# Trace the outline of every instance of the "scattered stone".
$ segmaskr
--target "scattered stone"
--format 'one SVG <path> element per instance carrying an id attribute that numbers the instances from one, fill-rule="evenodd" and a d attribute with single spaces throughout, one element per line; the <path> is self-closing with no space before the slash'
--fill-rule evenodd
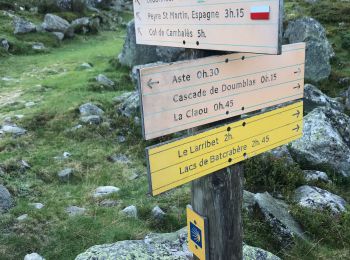
<path id="1" fill-rule="evenodd" d="M 250 213 L 254 212 L 253 211 L 253 209 L 256 203 L 255 196 L 255 194 L 248 191 L 244 190 L 243 195 L 243 209 L 247 210 Z"/>
<path id="2" fill-rule="evenodd" d="M 330 210 L 334 214 L 338 214 L 346 211 L 346 206 L 347 204 L 345 200 L 339 196 L 331 193 L 325 190 L 312 186 L 304 185 L 295 190 L 294 197 L 295 201 L 302 207 L 320 210 Z"/>
<path id="3" fill-rule="evenodd" d="M 101 206 L 104 207 L 114 207 L 119 205 L 119 202 L 115 200 L 111 200 L 107 199 L 102 201 L 98 204 Z"/>
<path id="4" fill-rule="evenodd" d="M 5 51 L 9 51 L 10 45 L 8 41 L 9 40 L 4 39 L 0 39 L 0 45 Z"/>
<path id="5" fill-rule="evenodd" d="M 14 29 L 14 34 L 24 34 L 34 32 L 36 31 L 36 25 L 22 18 L 16 17 L 15 17 L 13 21 Z"/>
<path id="6" fill-rule="evenodd" d="M 75 131 L 82 128 L 83 126 L 80 124 L 79 124 L 75 126 L 70 130 Z"/>
<path id="7" fill-rule="evenodd" d="M 139 110 L 140 110 L 140 99 L 138 90 L 133 92 L 129 92 L 125 93 L 124 94 L 113 99 L 114 102 L 120 103 L 120 104 L 118 109 L 121 114 L 126 117 L 131 118 L 136 115 L 137 115 Z"/>
<path id="8" fill-rule="evenodd" d="M 71 158 L 71 154 L 69 152 L 65 152 L 61 155 L 63 156 L 55 156 L 54 159 L 59 160 L 64 160 L 69 158 L 70 156 Z"/>
<path id="9" fill-rule="evenodd" d="M 44 18 L 44 22 L 43 22 L 42 26 L 46 31 L 53 32 L 57 32 L 66 33 L 70 25 L 69 22 L 62 18 L 56 15 L 52 14 L 46 14 Z"/>
<path id="10" fill-rule="evenodd" d="M 326 183 L 331 182 L 328 177 L 328 175 L 324 172 L 312 170 L 304 170 L 303 172 L 305 176 L 306 181 L 321 181 Z"/>
<path id="11" fill-rule="evenodd" d="M 151 260 L 155 259 L 174 260 L 172 259 L 181 260 L 188 260 L 193 258 L 193 254 L 189 250 L 187 244 L 187 228 L 184 228 L 174 233 L 154 234 L 150 234 L 146 236 L 144 240 L 138 240 L 120 241 L 113 244 L 97 245 L 90 248 L 85 252 L 77 256 L 75 260 L 107 259 L 140 259 Z M 281 259 L 270 253 L 259 248 L 255 248 L 244 244 L 243 247 L 243 260 L 279 260 Z"/>
<path id="12" fill-rule="evenodd" d="M 131 174 L 131 175 L 128 176 L 128 179 L 131 181 L 136 179 L 140 176 L 139 175 L 137 172 L 133 171 Z"/>
<path id="13" fill-rule="evenodd" d="M 8 210 L 13 206 L 13 202 L 12 197 L 7 188 L 2 185 L 0 185 L 0 213 L 6 212 Z"/>
<path id="14" fill-rule="evenodd" d="M 323 107 L 329 107 L 338 111 L 343 112 L 344 110 L 344 105 L 339 102 L 335 99 L 329 97 L 316 87 L 310 84 L 306 84 L 304 94 L 305 92 L 304 98 L 305 104 L 304 102 L 305 112 L 308 112 L 307 113 L 313 110 L 314 108 L 322 106 Z"/>
<path id="15" fill-rule="evenodd" d="M 295 160 L 302 165 L 306 164 L 312 166 L 317 167 L 325 164 L 331 167 L 338 173 L 344 176 L 350 176 L 350 118 L 344 114 L 329 108 L 319 107 L 310 112 L 304 119 L 303 137 L 296 141 L 292 142 L 290 149 Z"/>
<path id="16" fill-rule="evenodd" d="M 37 42 L 39 43 L 35 43 L 32 45 L 32 49 L 38 51 L 42 51 L 46 49 L 45 45 L 43 43 Z"/>
<path id="17" fill-rule="evenodd" d="M 21 169 L 25 171 L 26 170 L 31 168 L 31 167 L 28 162 L 27 162 L 24 160 L 20 160 L 19 164 Z"/>
<path id="18" fill-rule="evenodd" d="M 286 30 L 284 36 L 288 39 L 289 43 L 306 42 L 306 53 L 305 76 L 308 79 L 317 82 L 328 78 L 331 72 L 330 58 L 331 58 L 335 55 L 333 49 L 326 36 L 326 31 L 322 25 L 316 20 L 312 18 L 306 17 L 289 22 Z"/>
<path id="19" fill-rule="evenodd" d="M 127 164 L 131 163 L 131 162 L 127 156 L 122 154 L 118 155 L 116 155 L 110 156 L 108 158 L 108 160 L 114 163 Z"/>
<path id="20" fill-rule="evenodd" d="M 112 88 L 115 86 L 115 83 L 106 76 L 102 74 L 100 74 L 96 77 L 96 81 L 100 84 L 105 87 Z"/>
<path id="21" fill-rule="evenodd" d="M 73 21 L 72 20 L 71 26 L 73 29 L 75 33 L 81 33 L 85 34 L 89 32 L 90 30 L 90 19 L 87 17 L 81 17 L 83 18 L 79 18 Z"/>
<path id="22" fill-rule="evenodd" d="M 36 105 L 36 103 L 32 101 L 25 103 L 25 107 L 28 108 L 32 107 Z"/>
<path id="23" fill-rule="evenodd" d="M 14 118 L 18 120 L 22 119 L 23 117 L 24 119 L 24 115 L 15 115 Z"/>
<path id="24" fill-rule="evenodd" d="M 98 125 L 102 123 L 102 118 L 100 116 L 94 115 L 90 115 L 92 116 L 84 116 L 80 117 L 80 119 L 81 123 L 93 125 Z"/>
<path id="25" fill-rule="evenodd" d="M 40 210 L 40 209 L 44 208 L 45 205 L 41 203 L 30 203 L 29 205 L 35 208 L 36 209 Z"/>
<path id="26" fill-rule="evenodd" d="M 64 33 L 60 32 L 52 32 L 52 34 L 56 37 L 58 41 L 63 41 L 64 37 Z"/>
<path id="27" fill-rule="evenodd" d="M 270 194 L 266 192 L 267 193 L 256 193 L 255 198 L 257 205 L 264 217 L 267 222 L 271 227 L 276 236 L 279 241 L 284 247 L 288 247 L 293 242 L 295 237 L 298 237 L 304 239 L 306 238 L 300 226 L 292 217 L 289 212 L 288 205 L 284 201 L 273 198 Z"/>
<path id="28" fill-rule="evenodd" d="M 89 63 L 82 63 L 78 68 L 77 66 L 77 70 L 88 70 L 93 68 L 93 66 Z"/>
<path id="29" fill-rule="evenodd" d="M 133 218 L 137 218 L 138 214 L 136 206 L 132 205 L 130 206 L 129 206 L 123 209 L 122 212 L 123 213 L 127 216 Z"/>
<path id="30" fill-rule="evenodd" d="M 26 134 L 27 132 L 26 130 L 15 125 L 4 125 L 1 129 L 4 133 L 11 134 L 15 136 L 20 136 Z"/>
<path id="31" fill-rule="evenodd" d="M 155 206 L 152 210 L 152 212 L 151 212 L 154 219 L 159 220 L 160 220 L 164 219 L 165 215 L 166 215 L 164 211 L 158 206 Z"/>
<path id="32" fill-rule="evenodd" d="M 104 113 L 104 111 L 95 105 L 91 103 L 87 103 L 80 106 L 79 109 L 81 116 L 88 116 L 95 115 L 102 116 Z"/>
<path id="33" fill-rule="evenodd" d="M 117 139 L 118 143 L 125 143 L 126 141 L 126 137 L 121 135 L 117 136 Z"/>
<path id="34" fill-rule="evenodd" d="M 28 214 L 24 214 L 22 215 L 18 217 L 17 216 L 17 221 L 21 222 L 27 219 L 28 218 Z"/>
<path id="35" fill-rule="evenodd" d="M 118 193 L 120 190 L 119 188 L 112 186 L 99 186 L 95 191 L 93 195 L 94 198 L 99 198 L 111 195 L 112 194 Z"/>
<path id="36" fill-rule="evenodd" d="M 27 254 L 24 258 L 24 260 L 45 260 L 45 258 L 44 258 L 38 254 L 36 253 L 30 253 L 32 254 Z"/>
<path id="37" fill-rule="evenodd" d="M 58 173 L 59 180 L 62 182 L 68 182 L 71 178 L 74 172 L 74 170 L 70 168 L 67 168 L 63 170 Z"/>
<path id="38" fill-rule="evenodd" d="M 79 207 L 75 206 L 70 206 L 64 210 L 70 215 L 68 216 L 72 216 L 71 217 L 77 216 L 84 215 L 84 214 L 86 211 L 86 209 L 84 208 Z"/>

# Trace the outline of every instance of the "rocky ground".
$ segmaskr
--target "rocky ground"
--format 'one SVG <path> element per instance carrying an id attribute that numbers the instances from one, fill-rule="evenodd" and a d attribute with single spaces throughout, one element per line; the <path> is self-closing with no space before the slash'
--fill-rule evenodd
<path id="1" fill-rule="evenodd" d="M 135 90 L 134 66 L 160 61 L 165 62 L 207 56 L 208 52 L 145 46 L 136 48 L 133 23 L 126 24 L 132 18 L 131 1 L 85 1 L 68 0 L 46 1 L 10 1 L 0 0 L 0 140 L 0 259 L 192 259 L 186 244 L 185 209 L 190 200 L 188 185 L 154 198 L 148 195 L 144 148 L 152 143 L 142 141 L 141 132 L 138 94 Z M 307 45 L 304 138 L 245 162 L 244 223 L 244 259 L 349 259 L 350 235 L 350 116 L 350 35 L 349 22 L 350 4 L 345 1 L 300 1 L 285 1 L 286 11 L 284 41 L 290 43 L 305 41 Z"/>

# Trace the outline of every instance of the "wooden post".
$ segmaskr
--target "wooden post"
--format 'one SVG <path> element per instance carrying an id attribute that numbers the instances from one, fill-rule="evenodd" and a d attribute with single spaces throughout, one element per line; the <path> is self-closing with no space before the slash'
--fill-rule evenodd
<path id="1" fill-rule="evenodd" d="M 192 182 L 192 206 L 195 211 L 208 219 L 209 241 L 209 250 L 210 260 L 239 260 L 243 259 L 243 236 L 242 217 L 241 213 L 243 196 L 243 165 L 240 163 L 216 172 L 206 177 L 196 180 Z"/>

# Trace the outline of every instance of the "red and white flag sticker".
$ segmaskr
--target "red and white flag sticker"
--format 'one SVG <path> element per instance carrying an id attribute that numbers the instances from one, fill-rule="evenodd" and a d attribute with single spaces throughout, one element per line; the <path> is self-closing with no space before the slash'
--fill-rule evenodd
<path id="1" fill-rule="evenodd" d="M 269 20 L 270 16 L 270 6 L 266 5 L 262 6 L 255 6 L 251 7 L 251 19 L 254 20 Z"/>

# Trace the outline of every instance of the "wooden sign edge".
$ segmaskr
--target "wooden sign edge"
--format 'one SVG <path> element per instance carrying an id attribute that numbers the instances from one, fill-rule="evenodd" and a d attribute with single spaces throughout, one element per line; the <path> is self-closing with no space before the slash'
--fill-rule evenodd
<path id="1" fill-rule="evenodd" d="M 209 51 L 227 52 L 254 53 L 258 54 L 275 55 L 279 55 L 282 53 L 283 31 L 284 8 L 284 0 L 279 0 L 279 13 L 278 26 L 277 41 L 277 45 L 276 52 L 275 54 L 263 52 L 240 51 L 224 50 L 213 49 L 209 49 Z M 140 43 L 138 40 L 137 34 L 136 32 L 137 28 L 136 27 L 136 22 L 134 26 L 135 32 L 135 43 L 138 45 L 154 46 L 158 46 L 172 48 L 180 48 L 182 47 L 177 47 L 166 45 L 156 45 L 149 43 Z M 208 49 L 196 48 L 193 49 L 198 50 L 208 51 Z M 135 14 L 133 11 L 134 19 L 135 21 Z M 188 49 L 192 49 L 190 48 L 185 48 Z M 133 5 L 135 4 L 134 2 Z"/>
<path id="2" fill-rule="evenodd" d="M 207 217 L 203 216 L 196 211 L 195 211 L 191 205 L 187 205 L 186 209 L 187 208 L 188 208 L 198 215 L 204 220 L 204 224 L 205 240 L 204 239 L 205 243 L 205 260 L 209 260 L 209 248 L 210 250 L 209 243 L 209 222 Z M 189 245 L 188 248 L 190 251 Z M 193 252 L 192 253 L 195 255 Z M 188 242 L 189 244 L 189 241 Z"/>
<path id="3" fill-rule="evenodd" d="M 146 152 L 147 174 L 149 182 L 149 194 L 154 197 L 163 193 L 168 192 L 166 191 L 160 193 L 154 194 L 152 187 L 152 177 L 150 165 L 149 151 L 154 148 L 161 146 L 187 138 L 199 134 L 219 128 L 239 121 L 243 119 L 239 115 L 239 118 L 235 117 L 229 118 L 234 120 L 231 121 L 222 123 L 219 122 L 219 124 L 211 127 L 192 132 L 176 138 L 147 147 L 145 148 Z M 284 108 L 301 102 L 303 107 L 305 109 L 304 98 L 300 98 L 302 99 L 297 99 L 290 102 L 285 103 L 281 104 L 282 106 L 277 108 Z M 271 110 L 270 110 L 262 112 L 260 111 L 259 113 L 251 112 L 253 114 L 249 116 L 245 119 L 260 115 L 275 110 L 275 109 Z M 201 176 L 203 177 L 207 176 L 206 174 L 205 176 Z M 176 188 L 179 187 L 178 185 Z M 185 184 L 180 185 L 181 186 Z"/>

